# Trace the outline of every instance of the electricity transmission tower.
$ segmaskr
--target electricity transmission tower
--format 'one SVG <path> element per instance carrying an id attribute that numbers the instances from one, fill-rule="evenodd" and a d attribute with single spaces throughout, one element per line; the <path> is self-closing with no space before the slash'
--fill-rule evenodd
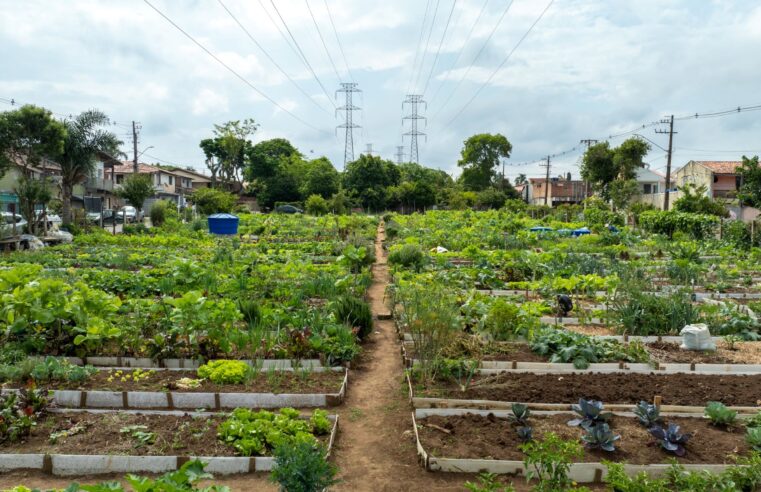
<path id="1" fill-rule="evenodd" d="M 406 98 L 403 102 L 403 107 L 409 103 L 412 112 L 408 115 L 403 117 L 403 120 L 410 120 L 410 130 L 402 135 L 410 137 L 410 162 L 419 163 L 418 142 L 418 136 L 424 136 L 427 140 L 427 136 L 425 133 L 418 131 L 418 120 L 426 120 L 425 116 L 420 116 L 418 112 L 421 105 L 427 110 L 427 105 L 421 95 L 410 94 L 406 96 Z"/>
<path id="2" fill-rule="evenodd" d="M 396 146 L 397 151 L 395 155 L 397 162 L 397 164 L 401 164 L 404 162 L 404 158 L 406 154 L 404 152 L 404 147 L 403 145 L 401 146 Z"/>
<path id="3" fill-rule="evenodd" d="M 353 82 L 349 83 L 341 83 L 341 88 L 336 91 L 336 98 L 339 93 L 344 93 L 345 99 L 344 105 L 336 108 L 336 112 L 341 111 L 345 111 L 345 120 L 343 124 L 337 126 L 337 129 L 345 129 L 345 144 L 344 169 L 347 163 L 354 160 L 353 130 L 361 127 L 353 122 L 353 112 L 361 109 L 353 104 L 353 94 L 362 92 L 357 88 L 358 84 Z"/>

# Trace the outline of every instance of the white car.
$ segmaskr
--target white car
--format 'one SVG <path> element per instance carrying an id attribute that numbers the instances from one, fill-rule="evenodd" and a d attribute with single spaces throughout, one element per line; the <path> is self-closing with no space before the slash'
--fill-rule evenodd
<path id="1" fill-rule="evenodd" d="M 17 234 L 22 234 L 24 228 L 27 224 L 27 221 L 19 214 L 14 214 L 10 212 L 0 212 L 0 234 L 5 236 L 13 234 L 13 224 L 15 223 Z"/>
<path id="2" fill-rule="evenodd" d="M 127 222 L 135 222 L 143 219 L 142 210 L 139 214 L 135 207 L 131 206 L 123 206 L 117 213 L 117 220 L 122 220 L 126 219 Z"/>

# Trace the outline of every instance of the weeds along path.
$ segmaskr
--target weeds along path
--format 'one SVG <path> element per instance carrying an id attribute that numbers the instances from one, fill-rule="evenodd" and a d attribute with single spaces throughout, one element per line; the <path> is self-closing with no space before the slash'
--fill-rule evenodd
<path id="1" fill-rule="evenodd" d="M 368 292 L 369 301 L 376 320 L 374 332 L 364 346 L 362 357 L 351 370 L 347 397 L 340 409 L 339 435 L 334 457 L 340 471 L 341 483 L 333 490 L 346 491 L 367 491 L 434 490 L 462 490 L 463 478 L 456 475 L 433 474 L 425 471 L 418 465 L 411 421 L 411 410 L 408 402 L 399 345 L 393 320 L 377 320 L 378 314 L 389 312 L 385 296 L 390 277 L 383 249 L 385 235 L 382 224 L 378 230 L 375 244 L 376 260 L 373 269 L 373 281 Z"/>

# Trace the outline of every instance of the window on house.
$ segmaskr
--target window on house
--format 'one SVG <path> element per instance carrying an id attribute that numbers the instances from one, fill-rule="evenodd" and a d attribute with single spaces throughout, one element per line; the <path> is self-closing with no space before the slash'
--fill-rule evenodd
<path id="1" fill-rule="evenodd" d="M 116 182 L 117 184 L 121 184 L 123 183 L 124 175 L 117 175 L 116 178 Z"/>
<path id="2" fill-rule="evenodd" d="M 171 176 L 168 176 L 168 182 L 171 186 L 173 183 L 173 176 L 169 175 Z"/>
<path id="3" fill-rule="evenodd" d="M 652 192 L 652 185 L 650 184 L 644 184 L 643 186 L 643 190 L 644 194 L 651 194 Z"/>
<path id="4" fill-rule="evenodd" d="M 717 174 L 716 176 L 714 173 L 713 178 L 713 183 L 717 183 L 719 178 Z"/>

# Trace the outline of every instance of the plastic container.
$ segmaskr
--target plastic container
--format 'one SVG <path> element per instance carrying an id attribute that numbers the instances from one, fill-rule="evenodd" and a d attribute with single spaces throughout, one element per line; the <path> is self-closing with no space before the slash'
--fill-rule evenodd
<path id="1" fill-rule="evenodd" d="M 226 213 L 219 213 L 208 216 L 208 226 L 210 234 L 223 235 L 234 235 L 238 233 L 239 218 L 234 215 Z"/>

